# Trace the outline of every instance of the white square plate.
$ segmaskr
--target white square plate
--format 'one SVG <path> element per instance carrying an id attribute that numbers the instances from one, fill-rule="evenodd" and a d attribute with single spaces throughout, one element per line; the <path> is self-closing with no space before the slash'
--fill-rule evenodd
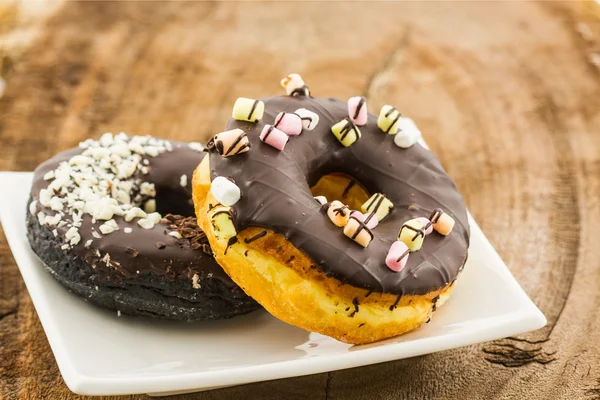
<path id="1" fill-rule="evenodd" d="M 123 316 L 91 305 L 66 290 L 45 271 L 29 247 L 25 232 L 25 215 L 32 177 L 32 173 L 0 173 L 0 218 L 7 238 L 47 336 L 66 384 L 76 393 L 91 395 L 114 395 L 140 393 L 165 394 L 195 391 L 260 381 L 318 373 L 405 358 L 449 349 L 527 332 L 545 326 L 546 319 L 521 288 L 475 222 L 470 220 L 472 232 L 469 259 L 450 299 L 434 316 L 431 322 L 408 334 L 370 345 L 351 346 L 322 335 L 308 332 L 282 322 L 262 311 L 229 320 L 204 323 L 188 323 L 147 320 Z"/>

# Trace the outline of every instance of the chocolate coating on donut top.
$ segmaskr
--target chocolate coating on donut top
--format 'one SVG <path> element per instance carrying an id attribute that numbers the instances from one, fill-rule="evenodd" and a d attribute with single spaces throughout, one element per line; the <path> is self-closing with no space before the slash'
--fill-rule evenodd
<path id="1" fill-rule="evenodd" d="M 99 283 L 114 284 L 145 274 L 152 274 L 170 279 L 185 276 L 200 284 L 205 279 L 219 279 L 232 288 L 237 287 L 215 261 L 204 233 L 198 227 L 194 214 L 191 199 L 191 184 L 182 185 L 182 174 L 190 182 L 194 170 L 205 155 L 198 147 L 185 143 L 157 140 L 143 141 L 143 149 L 136 145 L 131 145 L 130 157 L 121 147 L 119 158 L 114 158 L 112 163 L 104 163 L 105 168 L 100 167 L 103 158 L 113 157 L 117 149 L 113 148 L 106 155 L 98 154 L 98 159 L 91 163 L 93 171 L 87 180 L 110 181 L 107 197 L 114 199 L 113 193 L 119 188 L 127 192 L 127 196 L 121 194 L 120 199 L 130 197 L 130 204 L 124 207 L 143 207 L 148 200 L 155 200 L 157 209 L 163 216 L 151 229 L 145 229 L 137 223 L 142 217 L 126 221 L 123 215 L 112 215 L 118 229 L 106 235 L 99 229 L 107 220 L 94 219 L 92 215 L 102 204 L 80 213 L 69 206 L 68 195 L 77 200 L 86 196 L 81 193 L 85 183 L 80 174 L 87 167 L 85 159 L 79 168 L 72 161 L 74 156 L 86 154 L 86 150 L 92 148 L 111 149 L 113 145 L 130 144 L 132 138 L 123 135 L 112 137 L 103 136 L 104 141 L 89 141 L 76 148 L 61 153 L 43 163 L 35 170 L 31 196 L 34 204 L 28 210 L 39 217 L 61 215 L 59 222 L 47 223 L 43 218 L 39 221 L 53 231 L 57 241 L 63 243 L 64 250 L 84 259 L 97 272 Z M 71 176 L 72 184 L 65 190 L 48 187 L 57 179 L 56 172 L 61 165 L 68 165 L 71 159 L 73 171 Z M 43 205 L 39 195 L 43 189 L 51 189 L 52 195 L 64 200 L 61 212 L 53 209 L 51 205 Z M 121 167 L 133 158 L 140 161 L 132 175 L 119 178 L 117 167 Z M 66 233 L 74 226 L 81 239 L 72 244 Z M 140 188 L 144 183 L 154 185 L 154 190 L 144 191 Z M 124 205 L 123 201 L 118 201 L 119 207 Z"/>
<path id="2" fill-rule="evenodd" d="M 367 125 L 360 127 L 362 138 L 346 149 L 331 133 L 331 126 L 348 116 L 347 103 L 331 98 L 315 98 L 307 96 L 278 96 L 264 99 L 265 113 L 262 119 L 256 124 L 230 119 L 227 129 L 239 128 L 247 132 L 252 147 L 249 152 L 225 159 L 215 152 L 210 153 L 211 177 L 222 176 L 232 178 L 241 189 L 242 199 L 234 205 L 238 231 L 250 226 L 269 228 L 284 235 L 290 242 L 309 256 L 320 270 L 346 284 L 377 292 L 397 294 L 424 294 L 443 287 L 455 280 L 466 260 L 469 241 L 469 227 L 464 202 L 455 185 L 432 152 L 418 144 L 406 149 L 395 146 L 392 135 L 386 134 L 377 127 L 377 118 L 369 113 Z M 347 174 L 357 180 L 371 193 L 383 193 L 394 203 L 394 208 L 373 231 L 374 238 L 366 249 L 348 238 L 320 211 L 321 207 L 309 190 L 322 176 L 335 172 Z M 436 232 L 427 236 L 420 251 L 412 253 L 403 271 L 393 272 L 385 264 L 385 257 L 392 243 L 396 240 L 403 222 L 416 217 L 428 217 L 435 208 L 441 208 L 456 220 L 456 224 L 451 234 L 445 237 Z M 260 141 L 259 135 L 265 124 L 272 124 L 275 117 L 280 111 L 293 112 L 301 107 L 319 114 L 320 121 L 313 131 L 304 130 L 300 136 L 291 137 L 283 151 L 279 151 Z"/>

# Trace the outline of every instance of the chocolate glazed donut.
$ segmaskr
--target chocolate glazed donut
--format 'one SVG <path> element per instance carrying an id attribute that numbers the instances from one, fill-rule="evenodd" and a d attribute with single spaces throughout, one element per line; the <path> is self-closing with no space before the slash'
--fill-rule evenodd
<path id="1" fill-rule="evenodd" d="M 200 145 L 166 141 L 145 137 L 128 137 L 122 134 L 115 136 L 107 134 L 98 141 L 88 141 L 41 164 L 35 171 L 27 221 L 28 238 L 32 248 L 52 275 L 67 288 L 95 304 L 127 314 L 179 320 L 202 320 L 226 318 L 256 310 L 259 305 L 246 295 L 224 272 L 214 260 L 206 237 L 195 221 L 191 199 L 191 188 L 186 181 L 203 157 Z"/>
<path id="2" fill-rule="evenodd" d="M 265 114 L 257 124 L 230 119 L 227 130 L 239 129 L 247 134 L 251 150 L 227 159 L 213 150 L 194 175 L 194 200 L 199 221 L 206 230 L 218 261 L 239 285 L 271 312 L 288 322 L 353 343 L 367 343 L 411 330 L 427 320 L 448 295 L 466 260 L 469 243 L 469 227 L 465 205 L 452 180 L 446 173 L 433 153 L 419 144 L 404 149 L 395 145 L 393 136 L 378 128 L 377 117 L 369 114 L 359 139 L 347 148 L 331 132 L 332 126 L 348 117 L 347 103 L 334 99 L 299 95 L 263 98 Z M 314 196 L 325 195 L 329 201 L 340 200 L 355 210 L 374 193 L 384 193 L 395 206 L 373 231 L 373 239 L 366 249 L 346 237 L 330 220 Z M 410 219 L 429 216 L 439 207 L 456 221 L 455 229 L 447 236 L 434 232 L 428 235 L 419 251 L 411 253 L 406 266 L 399 272 L 392 271 L 385 264 L 386 254 L 398 237 L 401 226 Z M 239 186 L 242 198 L 230 208 L 237 235 L 229 241 L 226 255 L 216 248 L 219 227 L 210 221 L 211 209 L 219 202 L 209 193 L 211 180 L 220 176 L 228 178 Z M 319 115 L 318 125 L 311 131 L 304 130 L 300 136 L 291 136 L 281 152 L 259 140 L 259 134 L 266 124 L 272 124 L 279 112 L 293 113 L 299 109 L 306 109 Z M 276 273 L 262 270 L 252 276 L 237 267 L 242 258 L 235 260 L 236 246 L 241 246 L 246 254 L 252 255 L 252 249 L 258 250 L 263 263 L 274 257 L 279 267 Z M 273 279 L 284 281 L 283 275 L 290 285 L 281 293 L 288 293 L 288 299 L 279 300 L 266 290 L 257 288 Z M 311 296 L 296 295 L 294 288 L 302 285 L 319 289 L 303 291 Z M 316 310 L 303 309 L 302 302 Z"/>

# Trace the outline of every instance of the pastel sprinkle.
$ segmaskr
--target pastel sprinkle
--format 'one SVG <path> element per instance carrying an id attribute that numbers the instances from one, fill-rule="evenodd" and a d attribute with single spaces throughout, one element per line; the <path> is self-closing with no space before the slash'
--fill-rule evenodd
<path id="1" fill-rule="evenodd" d="M 363 247 L 367 248 L 373 238 L 373 234 L 367 227 L 364 223 L 354 216 L 351 216 L 348 221 L 343 230 L 344 235 L 350 238 Z"/>
<path id="2" fill-rule="evenodd" d="M 396 241 L 391 245 L 385 260 L 386 266 L 392 270 L 392 271 L 399 272 L 404 268 L 408 260 L 409 255 L 410 251 L 408 247 L 404 242 L 400 241 Z"/>
<path id="3" fill-rule="evenodd" d="M 231 130 L 219 133 L 214 137 L 207 147 L 216 149 L 219 154 L 224 157 L 229 157 L 249 151 L 251 146 L 246 133 L 240 129 Z"/>
<path id="4" fill-rule="evenodd" d="M 366 125 L 368 116 L 367 109 L 366 98 L 361 96 L 356 96 L 358 97 L 353 97 L 348 100 L 348 113 L 349 117 L 356 125 L 361 126 Z"/>
<path id="5" fill-rule="evenodd" d="M 356 142 L 361 138 L 361 133 L 357 126 L 348 118 L 345 118 L 331 127 L 331 130 L 334 135 L 340 142 L 340 143 L 346 147 L 350 146 Z"/>
<path id="6" fill-rule="evenodd" d="M 281 151 L 284 149 L 290 137 L 285 133 L 271 125 L 265 125 L 259 137 L 260 140 Z"/>
<path id="7" fill-rule="evenodd" d="M 375 213 L 370 213 L 366 214 L 366 215 L 359 211 L 353 211 L 350 215 L 355 217 L 366 224 L 367 228 L 371 229 L 371 230 L 375 228 L 378 224 L 379 222 L 378 218 Z"/>
<path id="8" fill-rule="evenodd" d="M 339 201 L 335 200 L 330 203 L 330 204 L 327 210 L 327 214 L 330 219 L 336 226 L 341 227 L 345 226 L 348 221 L 350 217 L 350 211 L 348 207 Z"/>
<path id="9" fill-rule="evenodd" d="M 415 218 L 415 220 L 419 221 L 423 226 L 424 231 L 426 235 L 428 235 L 432 233 L 433 229 L 433 225 L 429 219 L 424 217 L 417 217 L 419 218 Z"/>
<path id="10" fill-rule="evenodd" d="M 323 205 L 327 203 L 327 198 L 324 196 L 315 196 L 314 199 L 321 205 Z"/>
<path id="11" fill-rule="evenodd" d="M 293 96 L 300 95 L 308 96 L 310 93 L 308 87 L 303 80 L 299 74 L 293 73 L 281 80 L 280 84 L 285 88 L 287 95 Z"/>
<path id="12" fill-rule="evenodd" d="M 299 108 L 294 113 L 300 117 L 302 121 L 305 130 L 311 131 L 318 125 L 319 121 L 319 115 L 305 108 Z"/>
<path id="13" fill-rule="evenodd" d="M 384 105 L 381 110 L 378 119 L 377 124 L 380 129 L 385 133 L 389 134 L 394 135 L 398 132 L 398 124 L 401 117 L 400 113 L 397 109 L 390 105 Z"/>
<path id="14" fill-rule="evenodd" d="M 398 238 L 399 241 L 404 242 L 411 252 L 418 251 L 422 246 L 425 236 L 425 232 L 423 228 L 423 224 L 419 221 L 415 219 L 407 220 L 402 226 Z"/>
<path id="15" fill-rule="evenodd" d="M 294 113 L 280 112 L 276 117 L 274 121 L 273 126 L 278 129 L 290 136 L 297 136 L 302 132 L 303 126 L 302 120 L 300 116 Z"/>
<path id="16" fill-rule="evenodd" d="M 361 211 L 364 213 L 374 212 L 377 217 L 378 221 L 382 221 L 389 213 L 394 207 L 393 203 L 382 193 L 374 193 L 361 207 Z"/>
<path id="17" fill-rule="evenodd" d="M 438 208 L 438 209 L 434 210 L 430 218 L 433 228 L 439 233 L 445 236 L 450 234 L 455 224 L 455 222 L 453 218 L 442 210 Z"/>
<path id="18" fill-rule="evenodd" d="M 237 120 L 241 121 L 256 122 L 263 117 L 265 107 L 263 101 L 251 99 L 241 97 L 236 100 L 232 112 L 232 117 Z"/>

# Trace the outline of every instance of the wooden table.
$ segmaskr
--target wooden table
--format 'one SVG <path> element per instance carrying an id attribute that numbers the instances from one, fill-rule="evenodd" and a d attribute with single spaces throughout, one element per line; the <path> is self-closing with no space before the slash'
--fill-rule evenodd
<path id="1" fill-rule="evenodd" d="M 318 399 L 479 398 L 577 399 L 600 398 L 600 221 L 600 58 L 600 5 L 595 3 L 546 4 L 536 3 L 323 3 L 195 3 L 69 3 L 55 12 L 8 73 L 6 93 L 0 101 L 0 170 L 30 170 L 53 154 L 106 131 L 152 134 L 182 140 L 204 140 L 222 129 L 236 96 L 261 97 L 282 91 L 277 80 L 291 71 L 302 73 L 316 95 L 343 97 L 365 94 L 375 110 L 387 101 L 414 118 L 461 190 L 471 211 L 520 283 L 548 318 L 548 327 L 526 335 L 410 359 L 325 374 L 248 385 L 193 395 L 184 398 Z M 5 239 L 0 230 L 0 397 L 9 399 L 38 398 L 76 398 L 65 385 Z"/>

